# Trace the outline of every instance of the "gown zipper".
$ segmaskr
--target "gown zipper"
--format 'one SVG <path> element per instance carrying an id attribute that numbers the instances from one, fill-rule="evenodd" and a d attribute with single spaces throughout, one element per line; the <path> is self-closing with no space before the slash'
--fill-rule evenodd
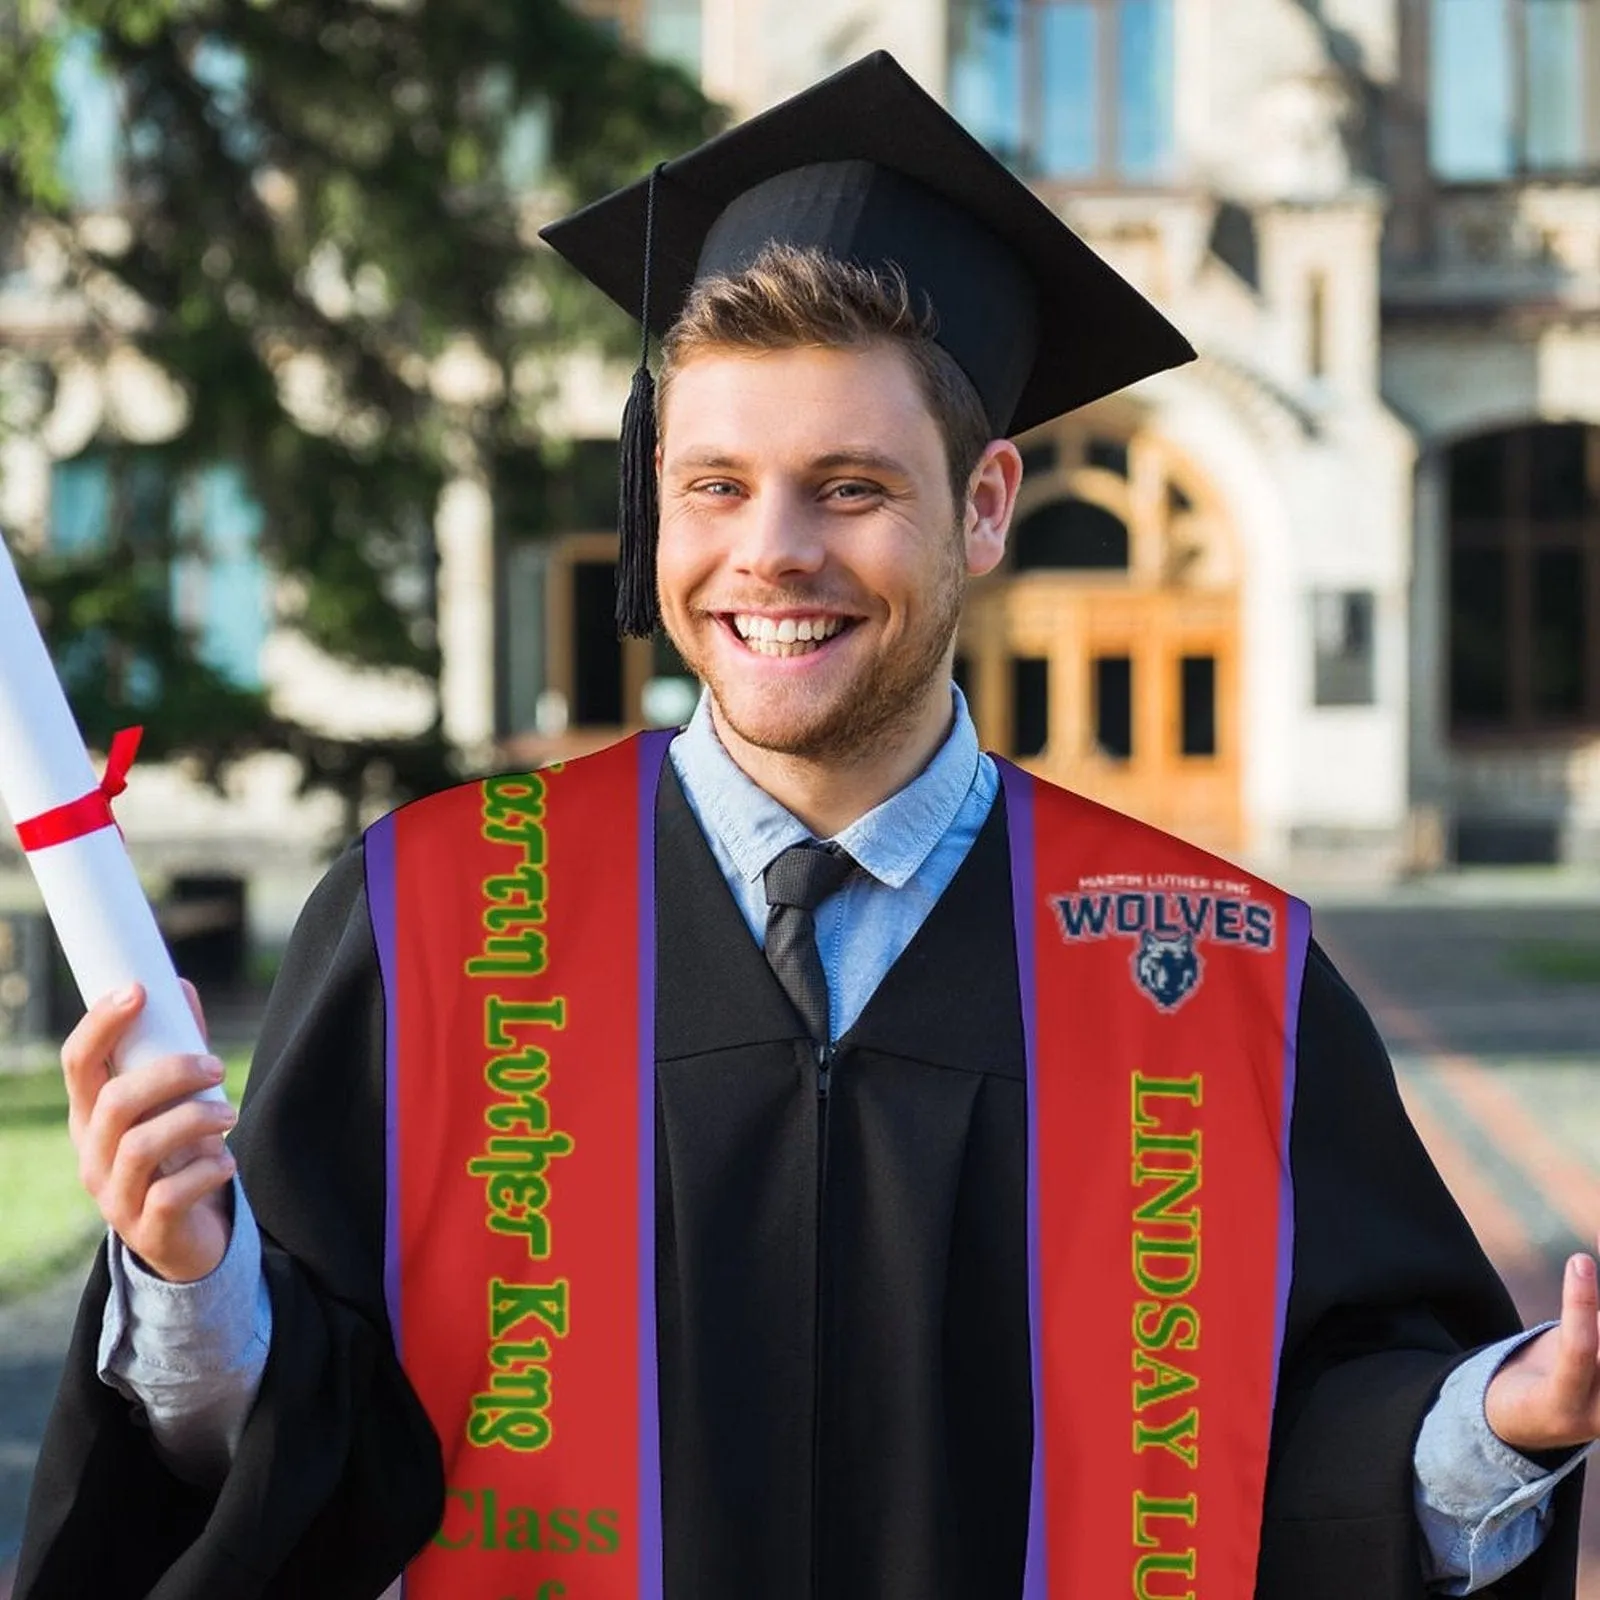
<path id="1" fill-rule="evenodd" d="M 813 1393 L 811 1587 L 812 1600 L 822 1600 L 820 1561 L 821 1550 L 823 1473 L 821 1450 L 822 1414 L 823 1297 L 824 1285 L 823 1260 L 829 1108 L 834 1049 L 832 1042 L 815 1045 L 815 1081 L 818 1106 L 817 1141 L 816 1229 L 814 1267 Z"/>

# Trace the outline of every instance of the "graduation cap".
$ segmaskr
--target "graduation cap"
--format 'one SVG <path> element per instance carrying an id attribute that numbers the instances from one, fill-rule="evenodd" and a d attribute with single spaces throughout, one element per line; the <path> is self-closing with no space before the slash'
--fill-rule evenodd
<path id="1" fill-rule="evenodd" d="M 996 437 L 1018 433 L 1195 356 L 1184 337 L 885 53 L 880 51 L 656 169 L 651 175 L 541 230 L 544 239 L 620 306 L 642 319 L 643 347 L 623 423 L 618 620 L 621 631 L 647 637 L 657 622 L 654 563 L 656 529 L 653 390 L 645 357 L 649 336 L 670 329 L 698 279 L 741 271 L 772 242 L 814 249 L 864 267 L 898 267 L 916 302 L 932 306 L 936 340 L 971 379 Z"/>

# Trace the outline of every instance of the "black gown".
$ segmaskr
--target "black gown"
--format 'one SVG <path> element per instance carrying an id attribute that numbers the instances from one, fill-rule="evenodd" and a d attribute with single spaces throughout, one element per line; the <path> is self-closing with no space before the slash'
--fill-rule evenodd
<path id="1" fill-rule="evenodd" d="M 1019 1600 L 1031 1443 L 1026 1306 L 1024 1069 L 1003 796 L 946 893 L 837 1049 L 829 1096 L 821 1098 L 805 1032 L 752 939 L 667 765 L 658 809 L 657 1250 L 667 1600 Z M 264 1236 L 275 1333 L 260 1395 L 230 1474 L 214 1500 L 187 1489 L 159 1465 L 125 1401 L 93 1377 L 107 1281 L 103 1259 L 92 1273 L 34 1486 L 16 1600 L 250 1600 L 256 1596 L 372 1600 L 440 1523 L 443 1484 L 437 1440 L 392 1355 L 383 1298 L 383 1004 L 358 850 L 334 866 L 306 908 L 272 997 L 234 1148 Z M 1361 1006 L 1314 945 L 1303 991 L 1292 1149 L 1296 1178 L 1295 1261 L 1262 1537 L 1260 1600 L 1408 1600 L 1423 1593 L 1412 1499 L 1414 1436 L 1439 1384 L 1464 1351 L 1515 1329 L 1514 1309 L 1405 1119 L 1382 1047 Z M 1553 1600 L 1572 1594 L 1578 1485 L 1558 1491 L 1558 1524 L 1540 1552 L 1492 1590 L 1504 1600 Z"/>

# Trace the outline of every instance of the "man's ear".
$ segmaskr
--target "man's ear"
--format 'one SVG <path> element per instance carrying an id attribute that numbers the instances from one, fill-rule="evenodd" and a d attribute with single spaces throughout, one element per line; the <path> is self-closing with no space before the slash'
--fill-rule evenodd
<path id="1" fill-rule="evenodd" d="M 969 479 L 964 518 L 964 541 L 967 573 L 979 577 L 995 569 L 1004 556 L 1008 531 L 1012 520 L 1023 471 L 1020 452 L 1010 440 L 1002 439 L 989 442 Z"/>

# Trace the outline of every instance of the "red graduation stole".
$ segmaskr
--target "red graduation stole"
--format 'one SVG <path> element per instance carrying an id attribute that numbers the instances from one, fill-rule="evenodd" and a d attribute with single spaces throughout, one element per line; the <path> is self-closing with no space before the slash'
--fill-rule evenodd
<path id="1" fill-rule="evenodd" d="M 385 1296 L 401 1360 L 442 1441 L 448 1485 L 443 1524 L 404 1576 L 407 1600 L 513 1593 L 521 1600 L 661 1600 L 662 1579 L 654 1272 L 654 794 L 670 734 L 649 734 L 566 766 L 461 786 L 401 809 L 367 834 L 367 885 L 385 990 L 388 1092 Z M 1251 1600 L 1270 1427 L 1292 1260 L 1293 1200 L 1288 1156 L 1295 1030 L 1310 920 L 1302 904 L 1199 850 L 1003 765 L 1028 1066 L 1030 1318 L 1035 1444 L 1024 1600 L 1109 1595 Z"/>

